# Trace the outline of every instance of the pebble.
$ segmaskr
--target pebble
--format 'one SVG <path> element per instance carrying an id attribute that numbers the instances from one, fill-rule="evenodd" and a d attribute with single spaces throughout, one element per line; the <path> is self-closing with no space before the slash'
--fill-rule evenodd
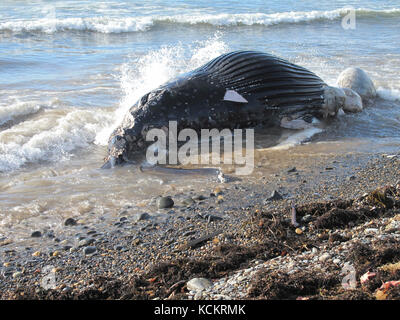
<path id="1" fill-rule="evenodd" d="M 77 225 L 77 221 L 75 219 L 71 218 L 67 218 L 64 223 L 65 226 L 73 226 Z"/>
<path id="2" fill-rule="evenodd" d="M 368 228 L 364 230 L 365 235 L 366 234 L 369 234 L 374 233 L 372 234 L 376 234 L 380 231 L 376 228 Z"/>
<path id="3" fill-rule="evenodd" d="M 13 278 L 15 279 L 21 277 L 23 273 L 18 271 L 16 273 L 15 271 L 12 275 Z"/>
<path id="4" fill-rule="evenodd" d="M 97 250 L 97 248 L 93 246 L 88 246 L 84 248 L 84 253 L 85 255 L 89 255 L 95 253 Z"/>
<path id="5" fill-rule="evenodd" d="M 209 279 L 203 278 L 194 278 L 187 282 L 187 289 L 193 291 L 200 291 L 212 286 L 213 284 Z"/>
<path id="6" fill-rule="evenodd" d="M 282 200 L 283 198 L 282 196 L 278 191 L 274 190 L 271 194 L 271 195 L 267 200 L 267 201 L 271 201 Z"/>
<path id="7" fill-rule="evenodd" d="M 159 209 L 170 208 L 172 208 L 174 204 L 174 202 L 170 196 L 166 196 L 168 197 L 162 197 L 158 199 L 157 204 Z"/>
<path id="8" fill-rule="evenodd" d="M 39 231 L 34 231 L 33 233 L 32 231 L 31 237 L 33 237 L 37 238 L 42 236 L 42 233 Z"/>
<path id="9" fill-rule="evenodd" d="M 200 201 L 202 201 L 206 199 L 206 197 L 202 195 L 198 195 L 198 196 L 193 197 L 193 200 Z"/>
<path id="10" fill-rule="evenodd" d="M 329 253 L 325 253 L 321 255 L 318 260 L 321 262 L 325 262 L 326 261 L 331 257 Z"/>
<path id="11" fill-rule="evenodd" d="M 137 213 L 133 215 L 132 220 L 134 222 L 136 222 L 146 220 L 150 218 L 150 215 L 147 213 Z"/>
<path id="12" fill-rule="evenodd" d="M 42 254 L 41 253 L 40 251 L 37 251 L 33 253 L 32 256 L 37 257 L 38 257 Z"/>
<path id="13" fill-rule="evenodd" d="M 189 206 L 195 203 L 195 201 L 191 198 L 190 197 L 183 199 L 182 202 L 183 205 Z"/>
<path id="14" fill-rule="evenodd" d="M 91 238 L 89 239 L 85 239 L 87 238 L 80 240 L 78 244 L 78 247 L 89 246 L 89 245 L 94 243 L 95 241 L 95 240 Z"/>

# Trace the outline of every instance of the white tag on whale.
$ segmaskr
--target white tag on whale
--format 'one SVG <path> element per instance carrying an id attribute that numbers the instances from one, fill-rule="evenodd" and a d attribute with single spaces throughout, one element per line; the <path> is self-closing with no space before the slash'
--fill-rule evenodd
<path id="1" fill-rule="evenodd" d="M 245 98 L 235 91 L 233 90 L 227 90 L 226 92 L 223 100 L 228 101 L 236 102 L 241 103 L 248 103 L 248 102 Z"/>

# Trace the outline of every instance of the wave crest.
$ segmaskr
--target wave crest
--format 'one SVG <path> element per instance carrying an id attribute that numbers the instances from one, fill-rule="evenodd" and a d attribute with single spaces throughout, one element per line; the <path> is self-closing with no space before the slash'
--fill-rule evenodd
<path id="1" fill-rule="evenodd" d="M 0 31 L 18 32 L 35 32 L 52 33 L 68 31 L 96 32 L 105 34 L 116 33 L 143 32 L 151 30 L 152 28 L 161 24 L 180 24 L 193 25 L 206 24 L 214 26 L 221 26 L 260 25 L 267 26 L 281 24 L 308 23 L 316 21 L 326 21 L 340 19 L 350 12 L 348 7 L 327 11 L 299 11 L 272 13 L 268 14 L 264 13 L 230 14 L 210 14 L 159 16 L 117 17 L 111 17 L 105 16 L 81 18 L 82 17 L 70 18 L 47 18 L 32 20 L 19 20 L 0 23 Z M 384 10 L 378 10 L 359 8 L 354 10 L 358 17 L 381 17 L 400 16 L 400 9 L 395 8 Z"/>

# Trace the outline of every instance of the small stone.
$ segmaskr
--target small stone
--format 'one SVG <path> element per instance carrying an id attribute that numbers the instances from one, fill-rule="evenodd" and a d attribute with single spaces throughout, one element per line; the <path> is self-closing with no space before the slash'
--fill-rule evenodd
<path id="1" fill-rule="evenodd" d="M 170 196 L 166 196 L 168 197 L 162 197 L 158 199 L 157 204 L 159 209 L 170 208 L 172 208 L 174 204 L 174 202 Z"/>
<path id="2" fill-rule="evenodd" d="M 150 215 L 147 213 L 137 213 L 132 216 L 132 221 L 135 222 L 146 220 L 150 218 Z"/>
<path id="3" fill-rule="evenodd" d="M 274 190 L 271 195 L 267 200 L 267 201 L 271 201 L 282 200 L 283 198 L 281 194 L 275 190 Z"/>
<path id="4" fill-rule="evenodd" d="M 37 238 L 42 236 L 42 233 L 39 231 L 34 231 L 31 235 L 31 237 L 33 237 Z"/>
<path id="5" fill-rule="evenodd" d="M 88 246 L 84 248 L 84 253 L 85 255 L 89 255 L 95 253 L 97 250 L 97 248 L 93 246 Z"/>
<path id="6" fill-rule="evenodd" d="M 200 291 L 212 286 L 213 284 L 209 279 L 203 278 L 194 278 L 187 282 L 187 289 L 191 291 Z"/>
<path id="7" fill-rule="evenodd" d="M 303 233 L 303 230 L 299 228 L 296 228 L 295 233 L 299 235 Z"/>
<path id="8" fill-rule="evenodd" d="M 352 175 L 353 176 L 349 176 L 345 179 L 348 181 L 352 181 L 356 180 L 356 176 Z"/>
<path id="9" fill-rule="evenodd" d="M 16 273 L 15 271 L 12 275 L 12 276 L 14 279 L 19 278 L 23 275 L 23 273 L 18 271 Z"/>
<path id="10" fill-rule="evenodd" d="M 186 206 L 189 206 L 195 203 L 195 202 L 192 198 L 188 197 L 189 198 L 186 198 L 182 200 L 182 204 Z"/>
<path id="11" fill-rule="evenodd" d="M 197 201 L 202 201 L 206 199 L 206 197 L 202 195 L 197 195 L 199 196 L 194 196 L 193 199 Z"/>
<path id="12" fill-rule="evenodd" d="M 325 253 L 321 255 L 318 260 L 321 262 L 325 262 L 326 261 L 331 257 L 329 253 Z"/>
<path id="13" fill-rule="evenodd" d="M 309 214 L 306 215 L 301 218 L 301 220 L 302 222 L 307 223 L 311 221 L 312 220 L 312 216 Z"/>
<path id="14" fill-rule="evenodd" d="M 286 172 L 291 173 L 292 173 L 297 171 L 296 167 L 293 167 Z"/>
<path id="15" fill-rule="evenodd" d="M 40 251 L 37 251 L 33 253 L 32 256 L 37 257 L 38 257 L 42 254 L 41 253 Z"/>
<path id="16" fill-rule="evenodd" d="M 77 221 L 75 219 L 71 218 L 67 218 L 64 223 L 65 226 L 73 226 L 77 225 Z"/>
<path id="17" fill-rule="evenodd" d="M 95 240 L 91 238 L 87 239 L 86 238 L 81 240 L 78 243 L 78 247 L 89 246 L 89 245 L 94 243 L 95 241 Z"/>
<path id="18" fill-rule="evenodd" d="M 368 228 L 364 230 L 364 233 L 367 234 L 378 234 L 379 230 L 376 228 Z"/>
<path id="19" fill-rule="evenodd" d="M 53 257 L 56 257 L 61 255 L 62 254 L 58 251 L 54 251 L 52 254 Z"/>

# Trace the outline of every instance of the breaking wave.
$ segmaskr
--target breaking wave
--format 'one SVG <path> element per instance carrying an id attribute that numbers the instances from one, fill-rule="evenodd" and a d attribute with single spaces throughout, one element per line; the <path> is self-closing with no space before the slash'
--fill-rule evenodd
<path id="1" fill-rule="evenodd" d="M 310 23 L 318 21 L 327 21 L 340 19 L 349 13 L 350 8 L 342 8 L 328 11 L 300 11 L 269 13 L 213 14 L 188 14 L 165 16 L 158 15 L 154 16 L 120 17 L 108 16 L 60 18 L 56 17 L 26 20 L 15 20 L 0 23 L 0 31 L 19 32 L 35 32 L 52 33 L 68 31 L 95 32 L 108 34 L 113 33 L 143 32 L 148 31 L 158 26 L 168 24 L 198 25 L 202 24 L 216 26 L 250 26 L 255 25 L 268 26 L 280 24 Z M 400 9 L 377 10 L 360 8 L 355 10 L 357 17 L 383 17 L 400 16 Z"/>

